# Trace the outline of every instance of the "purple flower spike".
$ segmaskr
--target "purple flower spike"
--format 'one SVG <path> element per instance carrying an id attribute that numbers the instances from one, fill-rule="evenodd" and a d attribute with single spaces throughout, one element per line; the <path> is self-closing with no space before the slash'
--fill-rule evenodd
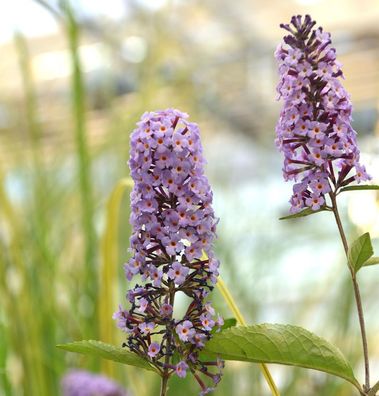
<path id="1" fill-rule="evenodd" d="M 128 394 L 122 387 L 112 380 L 104 376 L 92 374 L 92 373 L 82 370 L 73 370 L 64 376 L 61 383 L 62 393 L 63 396 L 127 396 Z"/>
<path id="2" fill-rule="evenodd" d="M 134 352 L 168 375 L 175 373 L 180 377 L 185 377 L 188 369 L 194 375 L 203 392 L 209 388 L 206 383 L 210 377 L 214 386 L 220 379 L 220 366 L 215 362 L 200 362 L 199 352 L 211 337 L 211 331 L 220 329 L 222 322 L 206 299 L 217 280 L 219 264 L 213 253 L 213 244 L 217 222 L 212 207 L 212 192 L 204 172 L 204 160 L 198 125 L 188 121 L 186 114 L 174 109 L 167 110 L 145 113 L 131 136 L 130 164 L 131 175 L 135 183 L 131 196 L 131 216 L 132 234 L 130 241 L 131 259 L 124 265 L 126 278 L 130 281 L 136 276 L 143 282 L 127 292 L 127 300 L 130 304 L 129 312 L 121 308 L 114 316 L 118 326 L 128 334 L 127 346 Z M 183 319 L 173 317 L 177 292 L 183 293 L 191 299 Z M 180 356 L 181 362 L 174 366 L 172 359 L 175 353 Z M 211 373 L 211 367 L 218 369 L 217 375 Z"/>
<path id="3" fill-rule="evenodd" d="M 284 103 L 276 129 L 276 146 L 283 152 L 285 160 L 283 170 L 284 179 L 296 181 L 290 201 L 292 213 L 296 213 L 307 207 L 317 210 L 325 205 L 325 194 L 333 192 L 355 181 L 359 183 L 371 179 L 364 167 L 359 162 L 360 153 L 356 141 L 356 134 L 351 125 L 352 106 L 349 95 L 339 80 L 343 75 L 340 63 L 336 59 L 336 51 L 331 46 L 331 38 L 329 33 L 324 32 L 322 28 L 313 29 L 316 22 L 308 15 L 303 18 L 299 16 L 293 17 L 290 24 L 280 26 L 290 33 L 278 47 L 275 53 L 279 66 L 280 81 L 277 88 L 279 97 Z"/>

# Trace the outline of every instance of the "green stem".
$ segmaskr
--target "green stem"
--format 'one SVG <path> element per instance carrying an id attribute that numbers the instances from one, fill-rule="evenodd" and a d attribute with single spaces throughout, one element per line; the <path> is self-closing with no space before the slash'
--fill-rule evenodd
<path id="1" fill-rule="evenodd" d="M 162 378 L 161 387 L 160 396 L 166 396 L 167 394 L 168 377 L 168 375 L 164 375 Z"/>
<path id="2" fill-rule="evenodd" d="M 363 310 L 361 297 L 359 287 L 355 272 L 348 263 L 348 265 L 353 285 L 356 304 L 357 308 L 360 327 L 361 333 L 363 352 L 364 357 L 365 375 L 365 391 L 369 391 L 370 387 L 369 360 L 367 338 L 365 326 L 365 322 Z M 332 208 L 343 245 L 345 252 L 347 258 L 348 256 L 348 244 L 341 220 L 339 213 L 335 193 L 329 193 L 332 203 Z"/>
<path id="3" fill-rule="evenodd" d="M 171 343 L 172 339 L 172 331 L 169 331 L 165 334 L 168 334 L 166 341 L 166 347 L 165 366 L 163 370 L 162 380 L 161 385 L 161 391 L 160 396 L 165 396 L 167 395 L 168 385 L 168 380 L 170 375 L 168 366 L 170 363 L 170 356 L 169 352 L 168 347 Z M 173 281 L 169 281 L 169 304 L 173 307 L 174 307 L 175 295 L 175 285 Z M 173 314 L 171 312 L 171 319 Z"/>

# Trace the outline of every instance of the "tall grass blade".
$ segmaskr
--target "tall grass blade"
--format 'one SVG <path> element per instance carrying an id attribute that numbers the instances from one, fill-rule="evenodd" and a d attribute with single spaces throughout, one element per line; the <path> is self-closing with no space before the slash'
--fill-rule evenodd
<path id="1" fill-rule="evenodd" d="M 85 109 L 85 91 L 79 50 L 80 40 L 80 29 L 69 1 L 60 1 L 60 6 L 64 16 L 69 47 L 72 70 L 71 88 L 73 117 L 76 147 L 78 163 L 78 173 L 81 198 L 82 216 L 83 235 L 85 239 L 85 251 L 84 260 L 86 271 L 86 281 L 84 287 L 84 291 L 92 302 L 96 301 L 98 285 L 97 270 L 96 266 L 97 240 L 94 225 L 94 213 L 93 190 L 91 178 L 91 169 L 90 156 L 87 139 Z M 97 338 L 97 326 L 93 323 L 87 323 L 85 336 Z M 98 317 L 96 311 L 94 317 Z"/>
<path id="2" fill-rule="evenodd" d="M 106 222 L 104 234 L 102 238 L 101 245 L 100 286 L 98 303 L 99 309 L 100 339 L 105 342 L 116 345 L 118 341 L 118 331 L 112 319 L 112 315 L 115 311 L 117 306 L 117 299 L 119 295 L 118 284 L 118 271 L 119 267 L 118 250 L 118 245 L 119 213 L 121 201 L 124 193 L 131 190 L 134 182 L 130 179 L 122 179 L 117 184 L 113 190 L 108 200 L 106 208 Z M 114 378 L 114 363 L 103 359 L 102 364 L 102 371 Z"/>
<path id="3" fill-rule="evenodd" d="M 34 288 L 38 287 L 31 282 L 31 269 L 27 253 L 24 248 L 27 238 L 17 215 L 4 189 L 4 178 L 0 169 L 0 211 L 9 234 L 7 241 L 2 249 L 1 262 L 2 281 L 0 285 L 5 297 L 2 301 L 6 316 L 9 320 L 6 339 L 11 347 L 7 353 L 13 353 L 22 367 L 22 391 L 26 394 L 35 394 L 46 395 L 52 392 L 51 384 L 45 370 L 44 343 L 41 327 L 41 316 L 35 303 L 33 294 Z M 11 272 L 20 284 L 19 289 L 6 281 L 6 275 Z"/>
<path id="4" fill-rule="evenodd" d="M 101 243 L 101 257 L 100 278 L 101 280 L 98 304 L 99 308 L 100 340 L 116 345 L 119 343 L 119 331 L 111 318 L 117 306 L 117 299 L 120 295 L 118 284 L 119 260 L 118 256 L 119 248 L 119 218 L 120 208 L 123 196 L 126 192 L 130 192 L 133 187 L 133 181 L 127 177 L 119 181 L 114 188 L 107 202 L 106 213 L 106 223 L 104 232 Z M 135 394 L 142 396 L 147 394 L 148 382 L 141 380 L 138 370 L 132 367 L 124 366 L 121 368 L 126 371 L 128 381 Z M 119 372 L 118 368 L 113 362 L 106 360 L 101 360 L 101 371 L 111 377 L 117 378 Z"/>
<path id="5" fill-rule="evenodd" d="M 217 283 L 217 286 L 226 302 L 233 313 L 239 324 L 243 326 L 247 326 L 247 324 L 232 296 L 229 290 L 224 282 L 220 276 Z M 267 366 L 263 362 L 259 366 L 262 372 L 271 391 L 273 396 L 280 396 L 279 390 L 278 390 L 269 370 Z"/>
<path id="6" fill-rule="evenodd" d="M 24 258 L 26 248 L 22 250 L 24 254 L 19 253 L 22 264 L 23 281 L 27 286 L 25 293 L 33 313 L 38 309 L 39 314 L 35 324 L 39 328 L 35 333 L 34 347 L 39 349 L 41 357 L 41 362 L 30 362 L 31 371 L 36 363 L 41 365 L 42 376 L 40 384 L 41 389 L 47 389 L 51 393 L 57 391 L 57 379 L 54 371 L 59 362 L 56 350 L 50 350 L 48 346 L 56 344 L 56 328 L 54 299 L 48 299 L 46 304 L 40 305 L 41 300 L 46 296 L 55 296 L 55 267 L 56 263 L 55 256 L 52 250 L 49 236 L 51 224 L 49 224 L 49 200 L 47 177 L 44 162 L 44 157 L 42 149 L 42 131 L 38 115 L 37 93 L 33 76 L 29 51 L 27 41 L 21 33 L 16 33 L 14 39 L 15 46 L 19 61 L 19 65 L 24 95 L 25 109 L 25 127 L 30 147 L 30 159 L 26 155 L 26 160 L 31 162 L 28 168 L 27 187 L 26 191 L 30 192 L 30 205 L 26 206 L 29 222 L 18 227 L 19 234 L 18 238 L 30 241 L 33 248 L 29 254 Z M 35 269 L 39 266 L 39 276 L 36 276 Z M 22 317 L 18 325 L 22 327 Z"/>

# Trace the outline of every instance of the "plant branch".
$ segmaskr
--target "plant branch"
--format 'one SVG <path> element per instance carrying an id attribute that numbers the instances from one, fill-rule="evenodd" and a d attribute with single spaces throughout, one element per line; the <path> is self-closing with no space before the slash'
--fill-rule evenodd
<path id="1" fill-rule="evenodd" d="M 163 375 L 162 378 L 161 387 L 160 396 L 165 396 L 167 395 L 167 391 L 168 379 L 169 378 L 168 375 Z"/>
<path id="2" fill-rule="evenodd" d="M 362 340 L 363 353 L 364 357 L 365 375 L 365 391 L 369 391 L 370 387 L 369 360 L 368 353 L 368 346 L 365 326 L 365 322 L 360 292 L 358 282 L 356 278 L 356 274 L 348 262 L 348 266 L 351 276 L 353 285 L 356 304 L 357 308 L 360 327 Z M 343 244 L 346 256 L 348 259 L 348 244 L 339 213 L 335 193 L 329 193 L 332 203 L 332 208 L 335 218 L 341 239 Z"/>
<path id="3" fill-rule="evenodd" d="M 376 396 L 376 395 L 379 390 L 379 380 L 370 390 L 368 394 L 368 396 Z"/>

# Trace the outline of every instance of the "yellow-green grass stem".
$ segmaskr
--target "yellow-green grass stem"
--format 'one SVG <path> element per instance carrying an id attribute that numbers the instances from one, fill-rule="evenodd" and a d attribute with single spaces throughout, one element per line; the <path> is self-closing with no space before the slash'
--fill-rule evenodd
<path id="1" fill-rule="evenodd" d="M 230 309 L 233 313 L 239 325 L 246 326 L 247 324 L 242 314 L 232 296 L 230 292 L 225 283 L 221 277 L 218 278 L 217 286 L 223 297 Z M 274 381 L 268 368 L 264 363 L 260 363 L 259 366 L 271 391 L 273 396 L 280 396 L 279 390 L 278 390 Z"/>
<path id="2" fill-rule="evenodd" d="M 59 0 L 60 9 L 64 18 L 64 25 L 71 63 L 71 109 L 75 144 L 76 148 L 77 172 L 81 203 L 81 218 L 84 240 L 84 255 L 83 259 L 85 264 L 86 278 L 86 283 L 83 290 L 93 302 L 98 295 L 96 248 L 98 243 L 94 222 L 95 208 L 93 193 L 93 184 L 91 174 L 91 154 L 88 139 L 88 132 L 86 114 L 87 110 L 86 103 L 86 93 L 82 65 L 79 52 L 82 30 L 70 1 L 68 0 Z M 87 320 L 85 332 L 92 337 L 97 337 L 98 331 L 97 326 Z"/>
<path id="3" fill-rule="evenodd" d="M 108 199 L 106 206 L 106 212 L 105 227 L 101 242 L 101 253 L 100 274 L 99 295 L 98 299 L 99 315 L 99 327 L 100 339 L 104 342 L 110 343 L 115 345 L 119 343 L 119 332 L 115 324 L 111 319 L 113 313 L 116 309 L 118 303 L 119 291 L 118 275 L 119 269 L 119 214 L 123 196 L 133 188 L 133 181 L 129 178 L 122 178 L 115 186 Z M 143 396 L 147 394 L 148 382 L 141 380 L 136 368 L 130 367 L 126 367 L 128 382 L 135 394 Z M 108 360 L 101 360 L 101 371 L 108 376 L 114 378 L 121 379 L 115 363 Z"/>
<path id="4" fill-rule="evenodd" d="M 132 188 L 133 182 L 129 179 L 121 179 L 114 188 L 109 197 L 106 207 L 106 222 L 104 231 L 101 242 L 101 258 L 100 273 L 99 296 L 98 304 L 99 308 L 99 323 L 100 339 L 105 342 L 116 344 L 118 341 L 118 332 L 116 326 L 110 319 L 117 306 L 117 300 L 119 296 L 118 274 L 119 260 L 118 256 L 119 220 L 119 212 L 122 199 L 124 192 Z M 114 363 L 107 360 L 102 360 L 102 371 L 111 377 L 114 377 Z"/>
<path id="5" fill-rule="evenodd" d="M 5 259 L 6 254 L 2 251 L 0 257 L 0 273 L 5 275 L 1 278 L 0 287 L 0 295 L 6 318 L 9 317 L 9 327 L 6 338 L 10 345 L 10 351 L 19 356 L 23 366 L 23 377 L 18 389 L 27 390 L 32 394 L 46 395 L 49 394 L 49 385 L 46 380 L 46 365 L 43 365 L 44 360 L 41 335 L 41 325 L 40 318 L 29 314 L 35 311 L 35 298 L 33 286 L 28 283 L 29 279 L 28 269 L 24 251 L 25 241 L 26 235 L 18 214 L 7 194 L 4 187 L 4 182 L 5 176 L 0 168 L 0 216 L 4 217 L 5 224 L 9 227 L 9 233 L 10 237 L 8 246 L 9 262 L 7 263 Z M 16 273 L 20 276 L 21 284 L 30 286 L 32 287 L 20 287 L 20 290 L 16 293 L 10 289 L 6 281 L 6 275 L 7 266 L 11 266 Z M 15 298 L 20 303 L 14 304 Z"/>

